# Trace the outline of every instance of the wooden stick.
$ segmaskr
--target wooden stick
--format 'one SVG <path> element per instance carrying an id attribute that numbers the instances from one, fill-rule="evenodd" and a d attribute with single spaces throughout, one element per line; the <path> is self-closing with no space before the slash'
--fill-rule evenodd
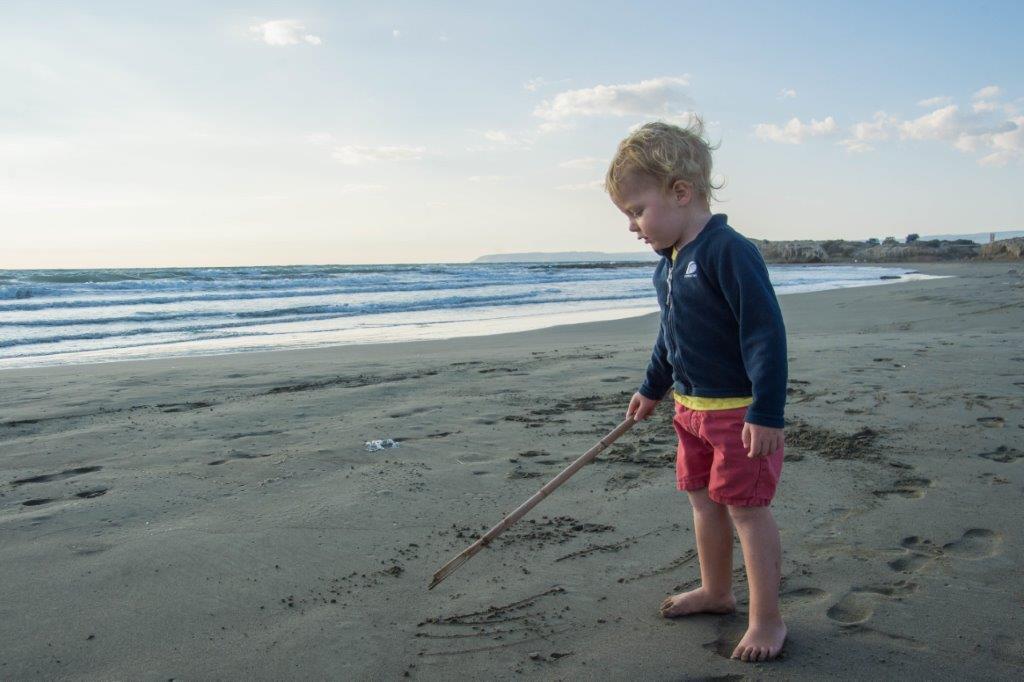
<path id="1" fill-rule="evenodd" d="M 632 416 L 629 416 L 596 444 L 546 484 L 536 493 L 470 546 L 439 569 L 434 575 L 428 589 L 432 589 L 449 575 L 517 521 L 572 476 L 581 468 L 590 462 L 636 423 Z"/>

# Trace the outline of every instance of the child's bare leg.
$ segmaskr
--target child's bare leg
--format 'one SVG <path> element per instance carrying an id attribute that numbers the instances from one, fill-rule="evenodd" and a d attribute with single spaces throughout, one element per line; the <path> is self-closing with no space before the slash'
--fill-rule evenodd
<path id="1" fill-rule="evenodd" d="M 750 598 L 750 608 L 748 629 L 733 652 L 731 657 L 746 661 L 760 661 L 775 658 L 781 649 L 787 633 L 779 608 L 779 589 L 781 573 L 781 546 L 778 528 L 768 507 L 737 507 L 730 506 L 728 510 L 739 536 L 745 562 Z"/>
<path id="2" fill-rule="evenodd" d="M 731 587 L 733 534 L 732 523 L 726 507 L 710 499 L 705 488 L 688 492 L 693 510 L 694 526 L 701 573 L 701 586 L 694 590 L 677 594 L 666 599 L 661 605 L 661 612 L 664 617 L 673 617 L 703 612 L 724 613 L 734 610 L 735 602 Z"/>

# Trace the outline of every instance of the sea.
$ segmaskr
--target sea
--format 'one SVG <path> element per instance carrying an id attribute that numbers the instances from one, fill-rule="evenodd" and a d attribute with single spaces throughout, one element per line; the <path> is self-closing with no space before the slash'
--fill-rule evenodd
<path id="1" fill-rule="evenodd" d="M 658 310 L 651 279 L 655 262 L 571 263 L 531 263 L 259 266 L 247 267 L 62 270 L 0 270 L 0 369 L 370 343 L 393 342 L 491 334 L 642 315 Z M 930 277 L 901 268 L 849 265 L 772 265 L 768 269 L 777 294 L 885 284 Z"/>

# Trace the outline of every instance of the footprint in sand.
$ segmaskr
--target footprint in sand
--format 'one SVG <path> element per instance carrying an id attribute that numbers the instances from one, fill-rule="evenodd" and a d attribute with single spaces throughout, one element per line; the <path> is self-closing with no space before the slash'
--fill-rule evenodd
<path id="1" fill-rule="evenodd" d="M 208 465 L 213 466 L 220 465 L 235 460 L 259 459 L 271 456 L 271 453 L 263 454 L 256 454 L 235 452 L 230 454 L 228 458 L 226 459 L 215 460 L 207 463 Z"/>
<path id="2" fill-rule="evenodd" d="M 199 402 L 172 403 L 164 404 L 157 404 L 156 407 L 166 413 L 171 413 L 195 410 L 212 406 L 212 403 L 199 401 Z"/>
<path id="3" fill-rule="evenodd" d="M 948 557 L 970 560 L 978 560 L 995 556 L 999 552 L 1003 539 L 1002 533 L 984 528 L 973 528 L 965 531 L 959 539 L 945 544 L 940 547 L 935 545 L 932 541 L 915 536 L 906 537 L 900 543 L 906 552 L 906 555 L 889 562 L 889 567 L 898 572 L 917 572 L 936 561 L 944 560 Z"/>
<path id="4" fill-rule="evenodd" d="M 76 493 L 75 496 L 82 499 L 89 499 L 101 496 L 105 494 L 109 490 L 105 488 L 97 488 Z"/>
<path id="5" fill-rule="evenodd" d="M 998 553 L 1003 537 L 1001 533 L 983 528 L 974 528 L 966 531 L 960 539 L 943 545 L 940 551 L 948 555 L 970 560 L 975 560 L 992 557 Z"/>
<path id="6" fill-rule="evenodd" d="M 933 485 L 931 480 L 926 478 L 916 478 L 911 477 L 898 479 L 888 488 L 873 491 L 873 494 L 880 497 L 885 497 L 893 495 L 914 499 L 921 499 L 925 494 L 925 490 Z"/>
<path id="7" fill-rule="evenodd" d="M 405 418 L 421 414 L 430 411 L 440 409 L 440 406 L 426 406 L 422 407 L 418 407 L 390 413 L 386 416 L 390 418 Z"/>
<path id="8" fill-rule="evenodd" d="M 815 603 L 828 597 L 828 593 L 821 589 L 813 587 L 806 587 L 788 590 L 779 594 L 780 607 L 783 611 Z"/>
<path id="9" fill-rule="evenodd" d="M 104 495 L 109 490 L 105 488 L 98 488 L 75 493 L 75 497 L 82 499 L 90 499 Z M 62 498 L 34 498 L 22 502 L 22 506 L 39 506 L 58 501 Z"/>
<path id="10" fill-rule="evenodd" d="M 977 418 L 977 422 L 984 426 L 992 428 L 1002 428 L 1005 424 L 1005 419 L 999 416 L 992 416 L 988 417 L 983 417 Z"/>
<path id="11" fill-rule="evenodd" d="M 98 471 L 103 468 L 100 466 L 88 466 L 64 470 L 58 473 L 43 475 L 20 479 L 11 481 L 12 486 L 18 486 L 33 483 L 49 482 L 77 476 L 88 473 Z"/>
<path id="12" fill-rule="evenodd" d="M 844 635 L 853 635 L 874 640 L 888 647 L 895 645 L 918 651 L 925 651 L 928 647 L 921 642 L 911 637 L 895 633 L 888 632 L 862 624 L 855 624 L 851 625 L 844 625 L 841 630 Z"/>
<path id="13" fill-rule="evenodd" d="M 903 581 L 890 584 L 884 584 L 855 587 L 835 604 L 827 610 L 826 615 L 831 619 L 844 626 L 863 624 L 870 619 L 879 603 L 889 599 L 899 599 L 906 595 L 916 592 L 919 588 L 915 583 Z"/>
<path id="14" fill-rule="evenodd" d="M 979 453 L 979 457 L 1002 463 L 1008 463 L 1024 457 L 1024 453 L 1005 446 L 999 446 L 992 452 Z"/>

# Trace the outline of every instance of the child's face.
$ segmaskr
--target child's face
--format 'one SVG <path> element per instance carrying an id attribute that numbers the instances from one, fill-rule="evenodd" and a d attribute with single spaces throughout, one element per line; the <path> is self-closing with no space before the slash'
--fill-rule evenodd
<path id="1" fill-rule="evenodd" d="M 683 192 L 684 196 L 663 190 L 653 181 L 628 181 L 622 188 L 620 201 L 613 202 L 629 219 L 629 231 L 634 233 L 654 250 L 658 251 L 676 244 L 683 236 L 687 220 L 691 194 L 687 191 Z"/>

